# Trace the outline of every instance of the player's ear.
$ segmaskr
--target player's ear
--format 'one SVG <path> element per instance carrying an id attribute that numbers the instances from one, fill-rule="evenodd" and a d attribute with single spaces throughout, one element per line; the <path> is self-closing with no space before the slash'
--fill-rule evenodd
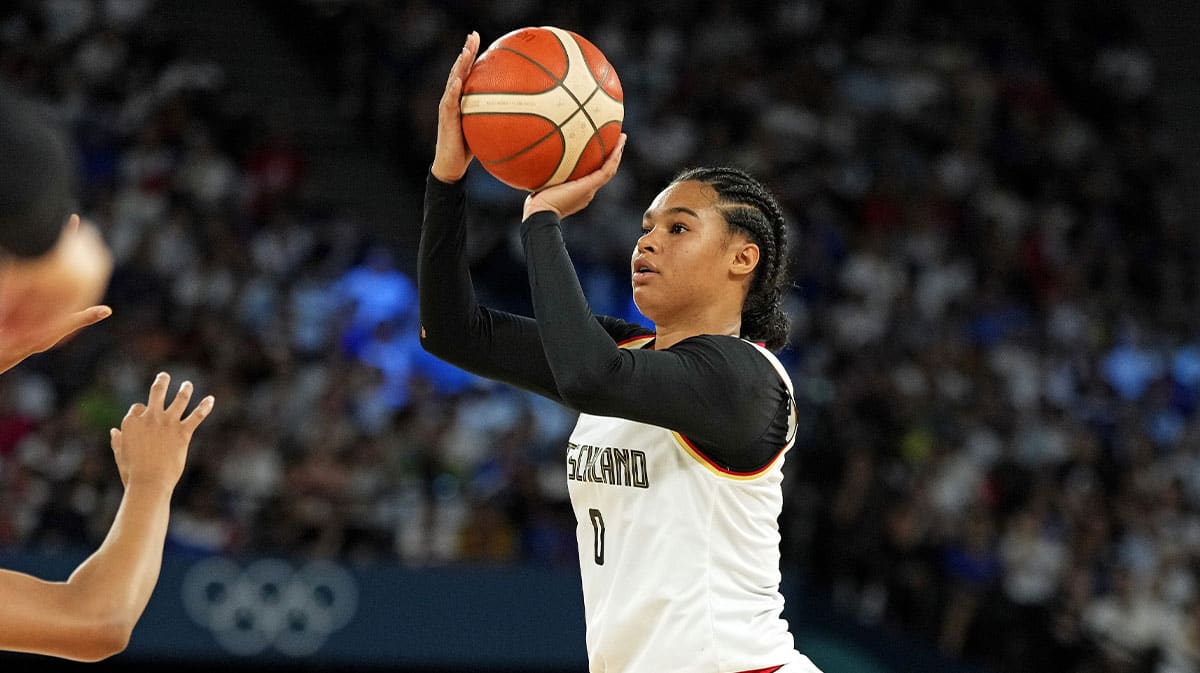
<path id="1" fill-rule="evenodd" d="M 732 251 L 730 273 L 736 277 L 744 277 L 750 275 L 757 266 L 760 258 L 760 250 L 757 244 L 738 236 L 731 244 Z"/>

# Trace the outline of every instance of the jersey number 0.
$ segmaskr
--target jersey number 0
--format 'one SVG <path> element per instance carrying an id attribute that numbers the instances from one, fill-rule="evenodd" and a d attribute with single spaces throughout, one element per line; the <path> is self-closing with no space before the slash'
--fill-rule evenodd
<path id="1" fill-rule="evenodd" d="M 601 512 L 597 509 L 591 508 L 589 512 L 590 519 L 594 530 L 594 560 L 597 565 L 604 565 L 604 548 L 605 526 Z"/>

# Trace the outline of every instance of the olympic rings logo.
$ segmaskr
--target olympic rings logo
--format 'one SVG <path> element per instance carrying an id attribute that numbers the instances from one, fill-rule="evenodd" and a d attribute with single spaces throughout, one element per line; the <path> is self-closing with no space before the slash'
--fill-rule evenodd
<path id="1" fill-rule="evenodd" d="M 210 558 L 190 567 L 183 580 L 182 598 L 185 611 L 195 623 L 211 631 L 219 644 L 232 654 L 243 656 L 259 654 L 272 648 L 289 657 L 304 657 L 317 652 L 333 633 L 346 626 L 357 612 L 359 589 L 352 575 L 336 564 L 323 561 L 312 561 L 297 570 L 283 560 L 267 559 L 255 561 L 243 570 L 237 563 L 225 558 Z"/>

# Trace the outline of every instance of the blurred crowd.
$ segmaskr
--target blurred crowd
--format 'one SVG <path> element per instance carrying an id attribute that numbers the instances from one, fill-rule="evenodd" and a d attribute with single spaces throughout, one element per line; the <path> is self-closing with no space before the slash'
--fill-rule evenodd
<path id="1" fill-rule="evenodd" d="M 1156 117 L 1154 63 L 1123 2 L 800 0 L 784 3 L 691 2 L 611 3 L 592 13 L 562 2 L 310 2 L 265 4 L 298 32 L 318 30 L 328 39 L 308 45 L 335 87 L 340 115 L 369 141 L 392 148 L 409 191 L 420 191 L 431 156 L 436 106 L 450 61 L 469 29 L 490 40 L 523 25 L 559 25 L 586 35 L 614 62 L 625 90 L 629 148 L 618 178 L 567 228 L 568 239 L 595 312 L 639 318 L 629 303 L 627 260 L 645 205 L 684 166 L 733 163 L 762 177 L 780 197 L 793 222 L 793 336 L 782 357 L 795 380 L 804 422 L 785 479 L 784 563 L 828 590 L 836 607 L 864 622 L 924 636 L 943 651 L 1006 671 L 1200 672 L 1200 268 L 1196 228 L 1180 207 L 1167 137 Z M 390 249 L 373 232 L 375 226 L 417 227 L 413 213 L 394 223 L 367 223 L 299 198 L 310 156 L 256 112 L 233 108 L 221 68 L 182 58 L 154 25 L 152 0 L 55 0 L 11 3 L 0 12 L 0 74 L 37 99 L 78 141 L 81 211 L 105 230 L 118 262 L 108 299 L 115 316 L 58 350 L 0 378 L 0 545 L 42 549 L 98 542 L 120 497 L 106 433 L 159 369 L 217 396 L 217 411 L 198 434 L 175 505 L 169 543 L 174 554 L 271 553 L 338 557 L 350 562 L 575 564 L 574 536 L 560 454 L 574 417 L 551 402 L 463 374 L 427 356 L 417 345 L 412 250 Z M 480 299 L 493 306 L 529 311 L 516 231 L 521 195 L 472 170 L 469 245 Z"/>

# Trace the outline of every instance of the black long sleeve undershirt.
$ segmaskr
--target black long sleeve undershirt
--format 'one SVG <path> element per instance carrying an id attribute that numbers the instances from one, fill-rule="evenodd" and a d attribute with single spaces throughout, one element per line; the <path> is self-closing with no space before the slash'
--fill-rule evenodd
<path id="1" fill-rule="evenodd" d="M 740 472 L 757 470 L 771 460 L 785 443 L 791 406 L 786 386 L 769 362 L 750 344 L 731 336 L 705 335 L 688 338 L 662 351 L 618 348 L 617 341 L 652 333 L 643 327 L 614 318 L 592 315 L 566 250 L 557 216 L 538 212 L 522 224 L 522 231 L 536 320 L 490 309 L 477 304 L 465 256 L 465 194 L 461 184 L 447 184 L 428 176 L 424 217 L 419 253 L 418 282 L 423 346 L 431 353 L 470 372 L 530 390 L 585 413 L 625 418 L 679 431 L 717 465 Z"/>

